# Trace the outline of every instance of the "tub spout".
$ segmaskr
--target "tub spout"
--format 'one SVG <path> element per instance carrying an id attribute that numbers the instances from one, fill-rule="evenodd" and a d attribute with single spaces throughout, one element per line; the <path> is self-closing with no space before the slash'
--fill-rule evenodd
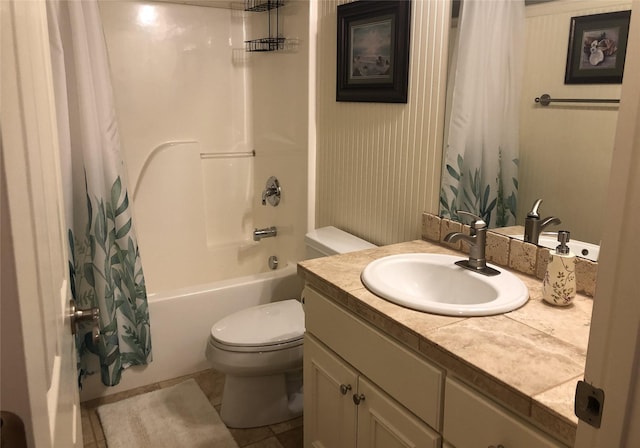
<path id="1" fill-rule="evenodd" d="M 261 229 L 256 228 L 253 232 L 253 240 L 255 241 L 259 241 L 263 238 L 276 237 L 277 235 L 277 229 L 274 225 L 270 227 Z"/>

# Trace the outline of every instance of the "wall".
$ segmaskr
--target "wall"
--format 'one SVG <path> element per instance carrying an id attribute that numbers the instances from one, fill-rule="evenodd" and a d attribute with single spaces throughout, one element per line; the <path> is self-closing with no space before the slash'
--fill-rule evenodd
<path id="1" fill-rule="evenodd" d="M 318 2 L 317 95 L 317 137 L 316 226 L 334 225 L 377 244 L 386 244 L 420 238 L 420 217 L 423 211 L 437 212 L 441 170 L 441 161 L 450 6 L 448 1 L 413 0 L 412 5 L 409 95 L 408 104 L 388 104 L 335 102 L 337 5 L 343 1 L 328 0 Z"/>
<path id="2" fill-rule="evenodd" d="M 246 67 L 234 59 L 243 46 L 243 12 L 225 9 L 163 3 L 102 1 L 100 7 L 109 55 L 114 93 L 122 143 L 131 183 L 135 184 L 145 159 L 153 148 L 162 143 L 173 140 L 198 139 L 204 148 L 215 151 L 237 151 L 253 149 L 247 120 Z"/>
<path id="3" fill-rule="evenodd" d="M 442 141 L 439 123 L 428 122 L 427 108 L 439 118 L 443 105 L 437 97 L 423 98 L 428 84 L 438 90 L 444 82 L 442 71 L 447 61 L 437 60 L 439 39 L 447 39 L 446 32 L 418 26 L 434 17 L 433 2 L 414 1 L 409 105 L 402 105 L 335 102 L 336 5 L 342 2 L 328 1 L 319 4 L 317 155 L 317 193 L 316 226 L 334 224 L 380 245 L 419 237 L 417 216 L 424 210 L 437 213 Z M 598 243 L 600 239 L 605 196 L 617 117 L 617 107 L 556 105 L 543 109 L 532 101 L 545 92 L 557 97 L 588 97 L 619 98 L 620 85 L 563 85 L 570 17 L 574 16 L 629 9 L 630 2 L 572 1 L 558 0 L 543 4 L 527 6 L 527 56 L 521 104 L 522 115 L 520 172 L 519 223 L 523 221 L 535 198 L 543 198 L 542 214 L 559 216 L 575 238 Z M 425 47 L 416 48 L 415 42 L 429 42 L 429 56 L 436 60 L 424 60 Z M 427 76 L 434 64 L 437 77 L 417 80 L 418 75 Z M 447 13 L 440 20 L 448 24 Z M 430 105 L 429 98 L 439 103 Z"/>
<path id="4" fill-rule="evenodd" d="M 230 243 L 250 239 L 253 222 L 249 220 L 242 226 L 244 216 L 251 215 L 252 203 L 234 199 L 254 196 L 253 158 L 203 159 L 201 153 L 225 154 L 253 150 L 250 117 L 251 110 L 247 68 L 236 55 L 243 55 L 244 23 L 242 11 L 178 4 L 117 1 L 100 3 L 100 7 L 109 56 L 117 117 L 129 182 L 129 194 L 134 206 L 134 216 L 147 287 L 150 293 L 216 280 L 211 275 L 223 274 L 208 268 L 213 262 L 215 245 L 221 245 L 220 236 Z M 225 195 L 209 187 L 222 182 Z M 237 223 L 236 230 L 222 225 L 226 221 Z M 223 183 L 234 175 L 233 189 Z M 174 141 L 196 142 L 176 145 L 166 145 Z"/>
<path id="5" fill-rule="evenodd" d="M 307 230 L 307 177 L 309 121 L 308 107 L 309 101 L 308 83 L 309 69 L 309 0 L 289 0 L 278 10 L 280 34 L 287 39 L 284 50 L 263 53 L 257 52 L 246 54 L 251 83 L 253 141 L 256 152 L 255 169 L 255 187 L 257 195 L 253 203 L 258 204 L 267 179 L 273 175 L 279 179 L 282 190 L 281 203 L 276 207 L 258 205 L 254 212 L 254 222 L 257 227 L 268 227 L 274 225 L 278 228 L 278 238 L 262 241 L 273 246 L 277 257 L 289 256 L 291 262 L 304 258 L 304 235 Z M 265 36 L 266 13 L 249 13 L 247 39 L 261 38 Z"/>
<path id="6" fill-rule="evenodd" d="M 100 4 L 111 66 L 115 101 L 141 253 L 148 289 L 151 293 L 270 269 L 266 260 L 256 260 L 257 243 L 252 240 L 253 228 L 277 225 L 279 238 L 260 241 L 261 248 L 285 261 L 295 261 L 303 255 L 303 236 L 306 229 L 306 187 L 308 103 L 308 1 L 290 1 L 279 11 L 281 32 L 297 44 L 288 46 L 286 51 L 271 53 L 245 53 L 243 40 L 262 36 L 267 13 L 249 13 L 236 8 L 228 9 L 170 3 L 104 2 Z M 261 193 L 270 175 L 278 176 L 283 189 L 282 201 L 277 208 L 261 206 Z M 208 155 L 254 151 L 255 157 L 213 158 Z M 235 258 L 226 270 L 218 268 L 220 259 Z M 247 272 L 233 272 L 239 264 Z"/>
<path id="7" fill-rule="evenodd" d="M 605 203 L 618 111 L 618 106 L 554 103 L 546 108 L 535 104 L 533 99 L 545 93 L 557 98 L 620 98 L 621 85 L 617 84 L 585 85 L 564 85 L 564 79 L 569 31 L 571 17 L 629 9 L 631 2 L 609 1 L 577 1 L 558 0 L 553 2 L 527 7 L 527 40 L 521 111 L 520 179 L 518 222 L 523 223 L 527 212 L 536 198 L 543 198 L 540 214 L 558 216 L 563 222 L 561 227 L 571 231 L 574 239 L 599 243 L 605 214 Z"/>

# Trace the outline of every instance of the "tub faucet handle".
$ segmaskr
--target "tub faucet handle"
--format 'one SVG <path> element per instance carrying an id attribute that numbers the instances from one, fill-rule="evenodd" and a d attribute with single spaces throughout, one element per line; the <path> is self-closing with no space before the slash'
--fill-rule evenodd
<path id="1" fill-rule="evenodd" d="M 280 201 L 281 193 L 281 188 L 278 180 L 275 176 L 271 176 L 267 181 L 264 189 L 262 193 L 262 199 L 261 203 L 266 206 L 267 202 L 274 207 L 278 205 Z"/>

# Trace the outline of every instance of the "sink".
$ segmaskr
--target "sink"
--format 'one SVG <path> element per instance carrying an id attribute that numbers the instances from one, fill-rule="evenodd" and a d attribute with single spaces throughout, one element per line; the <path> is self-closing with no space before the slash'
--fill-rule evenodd
<path id="1" fill-rule="evenodd" d="M 523 305 L 528 299 L 528 290 L 524 283 L 514 275 L 496 266 L 490 266 L 500 271 L 499 275 L 491 277 L 467 270 L 454 264 L 464 257 L 440 254 L 417 253 L 387 256 L 376 260 L 367 265 L 361 274 L 361 279 L 366 288 L 376 295 L 391 302 L 413 309 L 430 313 L 451 316 L 485 316 L 506 313 Z"/>
<path id="2" fill-rule="evenodd" d="M 600 247 L 597 245 L 577 240 L 570 240 L 567 244 L 572 252 L 576 255 L 593 261 L 597 261 Z M 543 232 L 539 238 L 538 245 L 544 247 L 551 249 L 555 249 L 558 245 L 557 232 Z M 515 235 L 512 237 L 520 240 L 524 240 L 524 234 Z"/>

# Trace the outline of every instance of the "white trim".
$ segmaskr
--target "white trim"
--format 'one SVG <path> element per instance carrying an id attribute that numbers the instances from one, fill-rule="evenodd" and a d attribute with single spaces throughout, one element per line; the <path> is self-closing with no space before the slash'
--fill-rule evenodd
<path id="1" fill-rule="evenodd" d="M 638 255 L 640 251 L 640 239 L 638 235 L 638 223 L 640 219 L 640 76 L 640 0 L 634 0 L 633 7 L 637 13 L 632 14 L 620 109 L 611 171 L 604 232 L 601 249 L 585 376 L 586 381 L 605 391 L 602 425 L 600 429 L 595 429 L 583 422 L 579 423 L 575 447 L 611 447 L 640 446 L 640 440 L 631 441 L 628 437 L 638 437 L 638 433 L 629 432 L 634 425 L 629 419 L 638 413 L 640 404 L 632 400 L 638 385 L 637 369 L 640 328 L 640 301 L 638 297 Z"/>
<path id="2" fill-rule="evenodd" d="M 21 354 L 26 366 L 25 389 L 17 392 L 26 398 L 21 408 L 29 408 L 21 416 L 25 424 L 28 445 L 43 448 L 58 446 L 73 447 L 82 438 L 78 420 L 75 356 L 66 310 L 69 300 L 65 231 L 60 176 L 60 164 L 45 0 L 25 1 L 2 1 L 1 72 L 3 174 L 6 180 L 7 202 L 2 204 L 2 213 L 7 213 L 10 219 L 16 286 L 13 298 L 6 297 L 3 283 L 2 297 L 3 313 L 7 302 L 18 301 L 18 307 L 10 308 L 11 318 L 20 321 L 22 331 L 11 336 L 15 340 L 21 339 L 24 349 Z M 3 410 L 7 403 L 3 395 Z"/>
<path id="3" fill-rule="evenodd" d="M 317 62 L 317 31 L 318 9 L 318 0 L 309 0 L 309 55 L 308 60 L 309 64 L 308 73 L 308 134 L 307 171 L 308 177 L 307 182 L 308 186 L 307 191 L 307 232 L 316 228 L 316 160 L 317 130 L 316 125 L 317 109 L 317 84 L 316 80 L 317 74 L 316 66 Z"/>

